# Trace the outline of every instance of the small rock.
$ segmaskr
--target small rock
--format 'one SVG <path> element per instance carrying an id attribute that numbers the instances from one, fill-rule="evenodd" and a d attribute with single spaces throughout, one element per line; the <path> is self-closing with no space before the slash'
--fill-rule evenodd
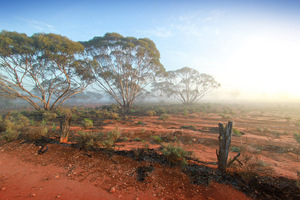
<path id="1" fill-rule="evenodd" d="M 28 196 L 32 197 L 36 197 L 36 194 L 34 193 L 32 193 Z"/>
<path id="2" fill-rule="evenodd" d="M 61 194 L 59 194 L 55 197 L 57 198 L 61 198 Z"/>
<path id="3" fill-rule="evenodd" d="M 116 191 L 115 187 L 113 187 L 110 189 L 110 193 L 114 193 Z"/>
<path id="4" fill-rule="evenodd" d="M 6 189 L 6 187 L 2 187 L 1 190 L 1 191 L 5 191 Z"/>
<path id="5" fill-rule="evenodd" d="M 154 198 L 156 195 L 157 194 L 153 194 Z"/>

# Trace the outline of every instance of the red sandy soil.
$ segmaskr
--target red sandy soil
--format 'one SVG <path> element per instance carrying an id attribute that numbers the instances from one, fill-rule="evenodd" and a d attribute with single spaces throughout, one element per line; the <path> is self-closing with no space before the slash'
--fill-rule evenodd
<path id="1" fill-rule="evenodd" d="M 230 186 L 212 182 L 208 187 L 191 184 L 189 178 L 181 171 L 180 167 L 166 167 L 155 163 L 139 162 L 126 157 L 100 152 L 85 152 L 66 145 L 48 144 L 49 150 L 44 154 L 40 155 L 36 154 L 41 147 L 17 141 L 12 143 L 0 145 L 0 199 L 57 199 L 177 199 L 222 200 L 249 199 L 246 195 Z M 300 132 L 298 127 L 278 116 L 252 112 L 243 117 L 239 115 L 233 116 L 234 127 L 245 134 L 239 137 L 232 136 L 232 145 L 241 148 L 240 162 L 244 162 L 244 166 L 234 165 L 230 170 L 252 171 L 273 176 L 281 176 L 293 179 L 299 178 L 297 174 L 300 160 L 300 146 L 293 137 L 294 132 Z M 130 150 L 140 148 L 149 148 L 156 149 L 168 145 L 167 141 L 160 144 L 154 144 L 151 136 L 155 135 L 172 139 L 174 132 L 179 131 L 183 134 L 178 137 L 181 146 L 187 150 L 192 151 L 195 158 L 204 162 L 217 162 L 216 149 L 218 149 L 218 133 L 211 128 L 217 128 L 219 122 L 226 123 L 228 120 L 221 117 L 217 114 L 211 113 L 206 114 L 200 113 L 195 113 L 188 115 L 172 115 L 166 122 L 158 120 L 158 116 L 136 116 L 127 121 L 117 120 L 103 120 L 104 126 L 96 126 L 86 131 L 92 132 L 105 132 L 117 128 L 121 134 L 121 138 L 127 137 L 127 141 L 117 143 L 115 150 Z M 141 166 L 149 166 L 151 163 L 155 168 L 143 182 L 139 182 L 136 177 L 136 169 Z M 191 125 L 196 126 L 197 130 L 191 130 L 180 128 L 184 125 Z M 74 134 L 81 129 L 73 124 L 72 130 Z M 274 135 L 268 136 L 268 132 L 274 132 L 278 133 L 276 137 Z M 231 152 L 229 157 L 234 157 L 237 153 Z M 134 141 L 138 137 L 143 141 Z M 87 153 L 93 157 L 90 157 L 82 153 Z M 259 131 L 265 128 L 269 131 Z"/>
<path id="2" fill-rule="evenodd" d="M 37 153 L 40 147 L 18 141 L 1 146 L 0 155 L 0 199 L 62 199 L 146 199 L 197 199 L 202 200 L 206 199 L 211 200 L 235 200 L 250 199 L 243 193 L 234 189 L 230 186 L 216 183 L 211 183 L 209 187 L 203 186 L 199 186 L 191 184 L 189 178 L 178 168 L 171 168 L 154 164 L 154 171 L 142 183 L 136 180 L 135 170 L 139 166 L 146 166 L 150 163 L 133 161 L 132 159 L 121 156 L 113 155 L 110 159 L 107 154 L 100 152 L 89 152 L 90 157 L 83 154 L 84 152 L 68 146 L 63 146 L 55 144 L 48 144 L 49 149 L 45 154 L 39 155 Z"/>

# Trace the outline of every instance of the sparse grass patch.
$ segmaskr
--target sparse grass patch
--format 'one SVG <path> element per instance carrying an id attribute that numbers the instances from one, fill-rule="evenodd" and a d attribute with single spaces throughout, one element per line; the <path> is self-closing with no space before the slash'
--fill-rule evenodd
<path id="1" fill-rule="evenodd" d="M 193 125 L 184 125 L 179 128 L 186 129 L 197 131 L 197 127 Z"/>
<path id="2" fill-rule="evenodd" d="M 294 137 L 297 142 L 300 143 L 300 134 L 298 133 L 294 133 Z"/>
<path id="3" fill-rule="evenodd" d="M 163 141 L 161 137 L 154 135 L 152 136 L 151 137 L 154 142 L 159 144 L 160 143 Z"/>

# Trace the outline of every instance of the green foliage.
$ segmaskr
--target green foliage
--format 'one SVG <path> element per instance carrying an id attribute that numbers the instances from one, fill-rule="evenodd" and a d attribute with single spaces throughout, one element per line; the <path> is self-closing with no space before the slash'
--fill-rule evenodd
<path id="1" fill-rule="evenodd" d="M 179 163 L 184 164 L 186 163 L 185 158 L 186 157 L 191 155 L 191 152 L 186 151 L 181 147 L 179 146 L 175 146 L 171 144 L 170 144 L 162 150 L 163 155 L 166 156 L 167 160 L 171 163 L 173 164 L 177 164 Z"/>
<path id="2" fill-rule="evenodd" d="M 158 87 L 154 89 L 160 94 L 164 94 L 168 97 L 172 96 L 183 104 L 188 105 L 193 104 L 212 91 L 221 85 L 210 75 L 198 72 L 197 70 L 188 67 L 184 67 L 177 70 L 172 71 L 168 71 L 164 77 L 162 77 L 161 83 L 164 83 L 162 88 L 160 84 L 153 84 Z"/>
<path id="3" fill-rule="evenodd" d="M 141 139 L 137 137 L 138 138 L 134 138 L 134 141 L 141 141 Z"/>
<path id="4" fill-rule="evenodd" d="M 72 114 L 73 114 L 71 109 L 63 107 L 58 107 L 55 111 L 56 114 L 60 117 L 68 116 L 72 116 Z"/>
<path id="5" fill-rule="evenodd" d="M 89 150 L 90 149 L 97 146 L 100 139 L 99 134 L 98 135 L 94 133 L 83 131 L 78 131 L 78 137 L 76 137 L 76 141 L 80 148 Z"/>
<path id="6" fill-rule="evenodd" d="M 52 125 L 52 131 L 54 132 L 56 130 L 56 126 L 54 122 Z"/>
<path id="7" fill-rule="evenodd" d="M 145 38 L 143 39 L 139 39 L 132 37 L 124 37 L 116 33 L 108 33 L 101 37 L 95 37 L 87 42 L 82 42 L 88 54 L 93 56 L 94 59 L 98 64 L 91 69 L 91 73 L 95 79 L 95 84 L 106 92 L 127 112 L 132 106 L 137 96 L 145 91 L 145 87 L 152 81 L 154 77 L 164 72 L 164 68 L 160 62 L 160 54 L 153 41 Z"/>
<path id="8" fill-rule="evenodd" d="M 188 110 L 184 110 L 183 113 L 183 115 L 188 115 L 189 113 L 189 111 Z"/>
<path id="9" fill-rule="evenodd" d="M 161 137 L 154 135 L 152 136 L 151 137 L 154 142 L 155 142 L 159 144 L 163 141 Z"/>
<path id="10" fill-rule="evenodd" d="M 74 42 L 63 36 L 51 33 L 39 33 L 29 37 L 25 34 L 14 32 L 2 31 L 0 34 L 0 61 L 2 69 L 7 75 L 2 76 L 0 89 L 3 94 L 15 98 L 20 98 L 26 101 L 37 110 L 45 109 L 46 110 L 53 110 L 74 94 L 83 91 L 91 82 L 91 77 L 89 73 L 85 73 L 87 68 L 91 66 L 94 62 L 88 59 L 80 60 L 79 54 L 83 54 L 84 48 L 79 42 Z M 32 83 L 35 87 L 30 90 L 22 85 Z"/>
<path id="11" fill-rule="evenodd" d="M 58 115 L 56 114 L 58 113 L 47 111 L 43 113 L 43 119 L 47 121 L 54 120 L 56 118 L 57 118 Z"/>
<path id="12" fill-rule="evenodd" d="M 138 124 L 145 124 L 141 121 L 138 121 Z"/>
<path id="13" fill-rule="evenodd" d="M 170 117 L 170 115 L 166 114 L 161 114 L 159 118 L 159 120 L 161 120 L 165 121 L 169 119 Z"/>
<path id="14" fill-rule="evenodd" d="M 48 128 L 45 126 L 40 126 L 36 127 L 26 127 L 22 132 L 21 137 L 26 140 L 33 141 L 41 139 L 42 137 L 46 137 L 48 132 Z"/>
<path id="15" fill-rule="evenodd" d="M 9 119 L 1 120 L 0 123 L 0 129 L 1 139 L 3 139 L 8 142 L 10 142 L 18 138 L 20 134 L 21 130 L 23 132 L 25 128 L 29 126 L 29 119 L 21 114 L 17 112 L 13 112 L 10 116 Z"/>
<path id="16" fill-rule="evenodd" d="M 238 147 L 232 146 L 231 149 L 232 152 L 240 152 L 240 148 Z"/>
<path id="17" fill-rule="evenodd" d="M 89 128 L 93 126 L 93 121 L 90 119 L 84 118 L 81 123 L 82 125 L 85 129 Z"/>
<path id="18" fill-rule="evenodd" d="M 192 130 L 197 131 L 197 127 L 193 125 L 184 125 L 180 127 L 183 129 L 188 129 Z"/>
<path id="19" fill-rule="evenodd" d="M 118 137 L 119 139 L 121 134 L 118 128 L 118 125 L 115 130 L 114 128 L 113 130 L 112 130 L 107 133 L 107 137 L 110 139 L 115 143 L 118 139 Z"/>
<path id="20" fill-rule="evenodd" d="M 10 142 L 16 140 L 19 136 L 20 132 L 16 130 L 7 129 L 7 130 L 1 133 L 0 134 L 1 139 L 5 140 L 6 142 Z"/>
<path id="21" fill-rule="evenodd" d="M 294 133 L 294 137 L 297 142 L 300 143 L 300 134 L 298 133 Z"/>
<path id="22" fill-rule="evenodd" d="M 233 128 L 232 133 L 233 135 L 239 137 L 243 135 L 242 133 L 235 128 Z"/>

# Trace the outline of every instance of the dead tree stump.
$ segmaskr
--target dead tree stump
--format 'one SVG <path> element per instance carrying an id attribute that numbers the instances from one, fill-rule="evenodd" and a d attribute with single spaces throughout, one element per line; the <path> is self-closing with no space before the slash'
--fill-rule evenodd
<path id="1" fill-rule="evenodd" d="M 60 143 L 64 143 L 68 141 L 69 131 L 71 123 L 71 115 L 67 115 L 60 117 Z"/>
<path id="2" fill-rule="evenodd" d="M 218 168 L 221 172 L 225 173 L 226 172 L 228 156 L 229 152 L 229 148 L 231 143 L 231 137 L 233 122 L 231 121 L 229 121 L 226 127 L 226 130 L 224 129 L 223 124 L 219 123 L 219 151 L 216 152 L 218 161 Z"/>

